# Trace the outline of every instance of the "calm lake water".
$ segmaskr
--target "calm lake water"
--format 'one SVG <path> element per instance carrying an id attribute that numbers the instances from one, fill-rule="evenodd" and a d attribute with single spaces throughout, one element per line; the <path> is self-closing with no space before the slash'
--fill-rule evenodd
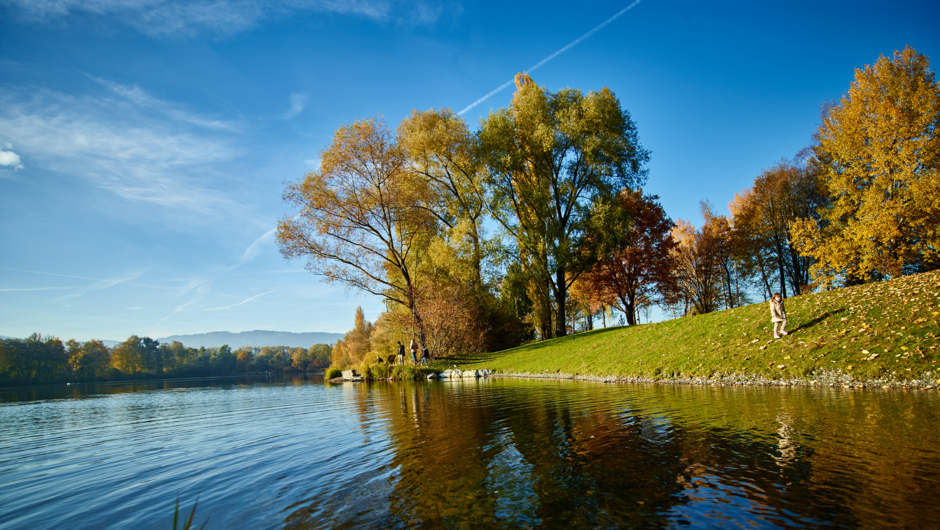
<path id="1" fill-rule="evenodd" d="M 869 527 L 940 527 L 940 416 L 937 392 L 628 385 L 508 379 L 426 383 L 324 384 L 321 379 L 284 378 L 195 380 L 129 384 L 63 386 L 0 391 L 0 528 L 171 528 L 175 499 L 187 514 L 198 497 L 197 523 L 208 520 L 208 528 L 601 527 Z"/>

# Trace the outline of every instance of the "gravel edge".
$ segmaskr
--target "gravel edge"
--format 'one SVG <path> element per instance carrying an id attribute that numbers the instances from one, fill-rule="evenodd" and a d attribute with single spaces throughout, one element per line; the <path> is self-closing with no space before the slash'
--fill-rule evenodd
<path id="1" fill-rule="evenodd" d="M 778 379 L 769 379 L 762 376 L 742 375 L 726 375 L 707 378 L 703 377 L 683 378 L 664 378 L 604 376 L 558 373 L 492 372 L 489 377 L 498 377 L 567 380 L 630 384 L 635 383 L 673 385 L 740 386 L 805 387 L 909 389 L 928 390 L 940 390 L 940 380 L 933 371 L 924 373 L 919 379 L 896 380 L 892 379 L 858 380 L 850 375 L 839 372 L 825 372 L 814 374 L 808 378 Z"/>

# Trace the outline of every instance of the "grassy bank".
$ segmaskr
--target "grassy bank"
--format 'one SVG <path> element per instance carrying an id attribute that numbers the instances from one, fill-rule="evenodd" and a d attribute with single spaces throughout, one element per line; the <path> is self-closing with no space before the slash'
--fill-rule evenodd
<path id="1" fill-rule="evenodd" d="M 631 327 L 607 328 L 530 344 L 514 349 L 439 362 L 439 367 L 486 368 L 506 374 L 519 374 L 593 377 L 633 381 L 675 381 L 732 383 L 873 385 L 935 387 L 940 384 L 940 271 L 888 281 L 793 297 L 786 300 L 790 335 L 773 340 L 768 306 L 765 302 L 708 314 Z"/>

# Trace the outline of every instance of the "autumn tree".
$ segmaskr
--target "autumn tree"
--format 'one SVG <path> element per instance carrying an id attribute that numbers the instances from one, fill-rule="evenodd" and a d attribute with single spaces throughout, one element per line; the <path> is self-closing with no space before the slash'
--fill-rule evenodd
<path id="1" fill-rule="evenodd" d="M 603 195 L 612 195 L 622 188 L 637 188 L 645 181 L 648 153 L 640 146 L 635 125 L 612 92 L 607 88 L 585 95 L 573 88 L 553 93 L 536 85 L 528 76 L 521 74 L 516 77 L 517 90 L 509 107 L 490 114 L 482 124 L 480 138 L 489 168 L 487 182 L 493 195 L 492 214 L 515 244 L 515 257 L 532 276 L 531 285 L 537 313 L 541 313 L 543 339 L 553 330 L 544 323 L 554 314 L 554 336 L 566 335 L 566 303 L 570 286 L 584 270 L 577 267 L 578 243 L 583 239 L 592 201 Z"/>
<path id="2" fill-rule="evenodd" d="M 336 368 L 345 368 L 354 364 L 352 360 L 349 356 L 349 350 L 346 343 L 342 340 L 337 340 L 337 341 L 331 350 L 331 359 L 330 366 Z"/>
<path id="3" fill-rule="evenodd" d="M 926 57 L 907 46 L 890 59 L 882 55 L 876 63 L 857 70 L 851 87 L 839 103 L 829 109 L 818 132 L 818 144 L 814 149 L 830 201 L 818 221 L 809 217 L 795 222 L 792 228 L 797 250 L 815 260 L 811 268 L 815 278 L 828 285 L 840 278 L 847 283 L 892 277 L 911 272 L 940 268 L 940 89 Z"/>
<path id="4" fill-rule="evenodd" d="M 348 350 L 348 356 L 352 365 L 361 362 L 370 350 L 370 338 L 374 330 L 374 325 L 365 319 L 364 313 L 360 305 L 355 312 L 354 323 L 354 327 L 345 334 L 343 340 Z"/>
<path id="5" fill-rule="evenodd" d="M 429 192 L 426 206 L 443 228 L 442 235 L 453 250 L 452 274 L 476 291 L 483 290 L 483 267 L 488 253 L 483 224 L 486 215 L 485 190 L 482 181 L 485 169 L 479 154 L 479 140 L 468 129 L 466 123 L 449 109 L 415 111 L 398 126 L 398 137 L 406 157 L 409 169 L 426 182 Z"/>
<path id="6" fill-rule="evenodd" d="M 110 366 L 111 351 L 99 340 L 93 340 L 85 342 L 79 342 L 73 339 L 68 341 L 67 346 L 70 366 L 75 376 L 81 380 L 91 380 L 102 377 L 107 374 Z"/>
<path id="7" fill-rule="evenodd" d="M 679 219 L 671 231 L 671 235 L 676 244 L 672 251 L 675 266 L 674 273 L 675 285 L 667 294 L 667 303 L 675 307 L 682 307 L 682 314 L 696 313 L 701 314 L 712 312 L 719 309 L 724 300 L 724 292 L 722 280 L 723 273 L 720 265 L 716 248 L 720 243 L 718 236 L 708 225 L 699 231 L 689 222 Z"/>
<path id="8" fill-rule="evenodd" d="M 673 278 L 675 242 L 670 233 L 673 225 L 655 195 L 645 195 L 640 191 L 623 190 L 612 203 L 610 211 L 594 220 L 606 226 L 608 236 L 613 238 L 609 243 L 601 246 L 603 250 L 596 264 L 584 279 L 592 285 L 598 302 L 608 300 L 616 301 L 624 313 L 628 324 L 635 325 L 638 307 L 651 305 L 660 298 L 660 293 L 668 290 Z"/>
<path id="9" fill-rule="evenodd" d="M 729 205 L 734 246 L 734 255 L 741 265 L 758 277 L 766 298 L 774 292 L 781 292 L 785 298 L 788 292 L 798 294 L 807 290 L 811 284 L 810 267 L 813 261 L 812 257 L 798 253 L 791 230 L 792 223 L 798 219 L 817 218 L 817 210 L 824 207 L 826 202 L 823 187 L 814 163 L 807 164 L 784 159 L 760 174 L 755 180 L 753 186 L 736 195 Z"/>
<path id="10" fill-rule="evenodd" d="M 314 369 L 326 368 L 330 363 L 331 346 L 326 344 L 315 344 L 308 349 L 307 353 L 309 361 L 308 368 L 316 368 Z"/>
<path id="11" fill-rule="evenodd" d="M 236 359 L 236 372 L 247 372 L 251 369 L 254 356 L 254 349 L 251 347 L 240 347 L 234 352 Z"/>
<path id="12" fill-rule="evenodd" d="M 161 358 L 165 371 L 171 373 L 184 373 L 193 367 L 198 351 L 192 348 L 188 348 L 178 341 L 160 344 Z"/>
<path id="13" fill-rule="evenodd" d="M 445 280 L 434 283 L 424 284 L 423 289 L 419 294 L 423 307 L 422 313 L 428 329 L 427 342 L 422 344 L 436 356 L 448 356 L 481 352 L 485 345 L 486 336 L 485 321 L 479 307 L 475 302 L 476 296 L 467 286 L 459 282 Z"/>
<path id="14" fill-rule="evenodd" d="M 423 325 L 416 307 L 415 291 L 417 283 L 418 252 L 437 229 L 427 207 L 428 186 L 408 169 L 404 151 L 384 123 L 371 118 L 342 127 L 335 133 L 332 145 L 321 153 L 321 166 L 285 189 L 284 200 L 300 209 L 298 214 L 282 218 L 278 224 L 277 241 L 284 258 L 306 258 L 306 268 L 330 281 L 385 298 L 406 307 L 415 318 L 418 334 L 423 338 Z"/>
<path id="15" fill-rule="evenodd" d="M 126 374 L 135 374 L 142 372 L 161 373 L 163 369 L 161 352 L 159 348 L 159 342 L 148 337 L 141 337 L 133 335 L 112 350 L 112 365 L 118 370 Z"/>
<path id="16" fill-rule="evenodd" d="M 585 324 L 583 330 L 592 330 L 594 326 L 594 316 L 599 313 L 605 316 L 606 308 L 616 303 L 614 297 L 596 281 L 593 275 L 595 271 L 591 270 L 581 275 L 571 286 L 569 290 L 569 314 L 573 323 L 578 317 L 583 318 Z"/>

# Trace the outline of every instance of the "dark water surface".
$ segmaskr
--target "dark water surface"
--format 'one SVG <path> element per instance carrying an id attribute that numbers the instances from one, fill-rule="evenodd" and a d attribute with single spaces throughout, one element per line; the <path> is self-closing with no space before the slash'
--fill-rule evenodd
<path id="1" fill-rule="evenodd" d="M 208 528 L 279 528 L 678 527 L 940 527 L 940 417 L 937 392 L 632 385 L 505 379 L 427 383 L 325 384 L 320 380 L 278 378 L 171 381 L 162 383 L 62 386 L 0 392 L 0 528 L 170 528 L 176 496 L 187 513 L 198 496 L 197 523 L 208 519 Z"/>

